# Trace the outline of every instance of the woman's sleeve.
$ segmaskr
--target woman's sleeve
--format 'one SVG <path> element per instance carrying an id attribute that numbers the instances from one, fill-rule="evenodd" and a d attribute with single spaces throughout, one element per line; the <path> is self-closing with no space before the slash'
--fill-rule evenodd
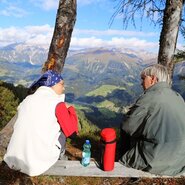
<path id="1" fill-rule="evenodd" d="M 57 119 L 57 120 L 63 132 L 66 137 L 70 137 L 72 134 L 77 133 L 78 133 L 78 121 L 76 113 L 74 107 L 70 106 L 71 107 L 67 108 L 64 102 L 59 103 L 56 107 L 56 113 L 55 111 Z"/>

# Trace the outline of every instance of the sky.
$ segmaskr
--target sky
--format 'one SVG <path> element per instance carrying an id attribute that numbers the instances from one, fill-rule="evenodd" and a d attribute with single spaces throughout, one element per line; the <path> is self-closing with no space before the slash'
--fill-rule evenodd
<path id="1" fill-rule="evenodd" d="M 71 49 L 75 49 L 95 47 L 114 47 L 144 50 L 157 53 L 158 51 L 160 31 L 161 29 L 158 25 L 154 26 L 150 21 L 144 18 L 142 24 L 140 20 L 140 15 L 136 16 L 136 28 L 131 24 L 129 24 L 126 30 L 123 26 L 121 16 L 116 16 L 111 25 L 111 18 L 115 12 L 118 2 L 114 0 L 77 0 L 77 17 L 71 40 L 70 47 Z M 0 47 L 15 43 L 25 42 L 26 44 L 35 45 L 45 45 L 49 47 L 53 33 L 58 5 L 59 0 L 0 0 Z M 177 47 L 180 49 L 184 48 L 182 36 L 179 34 Z"/>

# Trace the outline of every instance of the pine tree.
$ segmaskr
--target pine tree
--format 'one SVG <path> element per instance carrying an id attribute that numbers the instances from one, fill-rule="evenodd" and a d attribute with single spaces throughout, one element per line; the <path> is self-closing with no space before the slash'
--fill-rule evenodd
<path id="1" fill-rule="evenodd" d="M 11 118 L 15 115 L 18 104 L 18 99 L 16 99 L 14 94 L 13 93 L 13 92 L 8 89 L 4 87 L 0 86 L 0 129 L 2 129 L 8 121 L 10 121 Z"/>

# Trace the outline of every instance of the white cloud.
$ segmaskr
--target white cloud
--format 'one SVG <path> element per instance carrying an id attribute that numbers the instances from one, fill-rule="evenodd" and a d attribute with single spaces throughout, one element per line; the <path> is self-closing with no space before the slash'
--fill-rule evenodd
<path id="1" fill-rule="evenodd" d="M 4 28 L 0 28 L 0 46 L 5 46 L 9 44 L 23 42 L 32 45 L 49 45 L 51 41 L 53 30 L 53 28 L 48 25 L 45 25 L 41 26 L 29 26 L 22 28 L 14 27 Z"/>
<path id="2" fill-rule="evenodd" d="M 22 42 L 26 43 L 30 45 L 42 45 L 49 46 L 50 43 L 52 38 L 53 32 L 53 27 L 52 27 L 48 25 L 44 25 L 40 26 L 27 26 L 22 28 L 14 27 L 4 28 L 0 28 L 0 46 L 4 46 L 9 44 Z M 100 47 L 115 47 L 132 48 L 148 50 L 156 50 L 158 47 L 158 43 L 152 42 L 148 42 L 147 40 L 141 39 L 134 37 L 125 38 L 124 36 L 120 35 L 119 34 L 119 29 L 118 31 L 114 30 L 114 34 L 113 35 L 117 32 L 118 32 L 117 36 L 112 37 L 112 36 L 109 32 L 110 36 L 110 37 L 106 39 L 106 40 L 100 37 L 90 36 L 89 35 L 86 37 L 82 38 L 75 36 L 72 37 L 70 47 L 73 48 L 79 48 Z"/>
<path id="3" fill-rule="evenodd" d="M 97 47 L 112 47 L 125 48 L 142 49 L 152 51 L 156 51 L 158 48 L 158 43 L 152 42 L 147 42 L 146 40 L 142 40 L 137 38 L 131 38 L 115 37 L 109 40 L 105 40 L 96 38 L 95 37 L 85 38 L 81 38 L 73 37 L 71 40 L 71 48 L 80 48 Z"/>
<path id="4" fill-rule="evenodd" d="M 18 29 L 14 27 L 9 27 L 11 28 L 0 29 L 0 43 L 2 46 L 5 45 L 17 42 L 17 41 L 21 42 L 26 39 L 26 35 L 27 36 L 25 32 L 21 29 Z"/>
<path id="5" fill-rule="evenodd" d="M 175 47 L 179 50 L 185 50 L 185 45 L 180 43 L 177 43 L 177 47 Z"/>
<path id="6" fill-rule="evenodd" d="M 51 34 L 53 31 L 53 27 L 49 26 L 51 25 L 45 24 L 47 25 L 37 26 L 26 26 L 25 28 L 26 32 L 30 33 L 31 34 Z"/>
<path id="7" fill-rule="evenodd" d="M 48 48 L 51 41 L 51 39 L 50 35 L 44 35 L 40 34 L 38 35 L 37 35 L 28 39 L 26 42 L 26 44 L 31 45 L 42 45 L 46 46 L 47 44 Z"/>
<path id="8" fill-rule="evenodd" d="M 157 47 L 158 49 L 158 43 L 152 42 L 148 42 L 148 41 L 136 38 L 130 38 L 126 39 L 121 37 L 121 38 L 114 37 L 116 38 L 112 38 L 111 44 L 116 45 L 114 46 L 126 47 L 130 47 L 142 49 L 155 49 Z"/>
<path id="9" fill-rule="evenodd" d="M 30 2 L 31 2 L 36 6 L 40 7 L 45 10 L 50 10 L 55 9 L 56 10 L 58 8 L 59 0 L 30 0 Z"/>
<path id="10" fill-rule="evenodd" d="M 75 48 L 79 48 L 77 47 L 81 48 L 96 47 L 102 47 L 105 43 L 106 42 L 101 39 L 95 38 L 96 37 L 84 38 L 80 38 L 72 37 L 71 41 L 71 45 L 70 45 L 73 49 L 73 47 Z"/>
<path id="11" fill-rule="evenodd" d="M 153 32 L 130 31 L 122 30 L 115 30 L 111 29 L 107 30 L 85 30 L 75 29 L 73 33 L 73 39 L 72 37 L 71 47 L 77 48 L 80 47 L 102 47 L 106 46 L 115 47 L 122 47 L 149 50 L 158 50 L 158 43 L 154 42 L 150 42 L 145 39 L 147 38 L 151 39 L 149 38 L 158 37 L 159 33 Z M 102 39 L 102 38 L 106 38 L 107 39 Z M 91 37 L 88 36 L 91 35 Z"/>

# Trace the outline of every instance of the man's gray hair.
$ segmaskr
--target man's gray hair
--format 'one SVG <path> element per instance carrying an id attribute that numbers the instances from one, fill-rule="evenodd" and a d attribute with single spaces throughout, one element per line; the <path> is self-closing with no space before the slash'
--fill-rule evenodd
<path id="1" fill-rule="evenodd" d="M 160 64 L 156 64 L 149 66 L 144 69 L 141 73 L 141 76 L 156 76 L 159 83 L 160 82 L 168 82 L 166 83 L 171 84 L 171 79 L 170 79 L 167 67 L 164 66 Z"/>

